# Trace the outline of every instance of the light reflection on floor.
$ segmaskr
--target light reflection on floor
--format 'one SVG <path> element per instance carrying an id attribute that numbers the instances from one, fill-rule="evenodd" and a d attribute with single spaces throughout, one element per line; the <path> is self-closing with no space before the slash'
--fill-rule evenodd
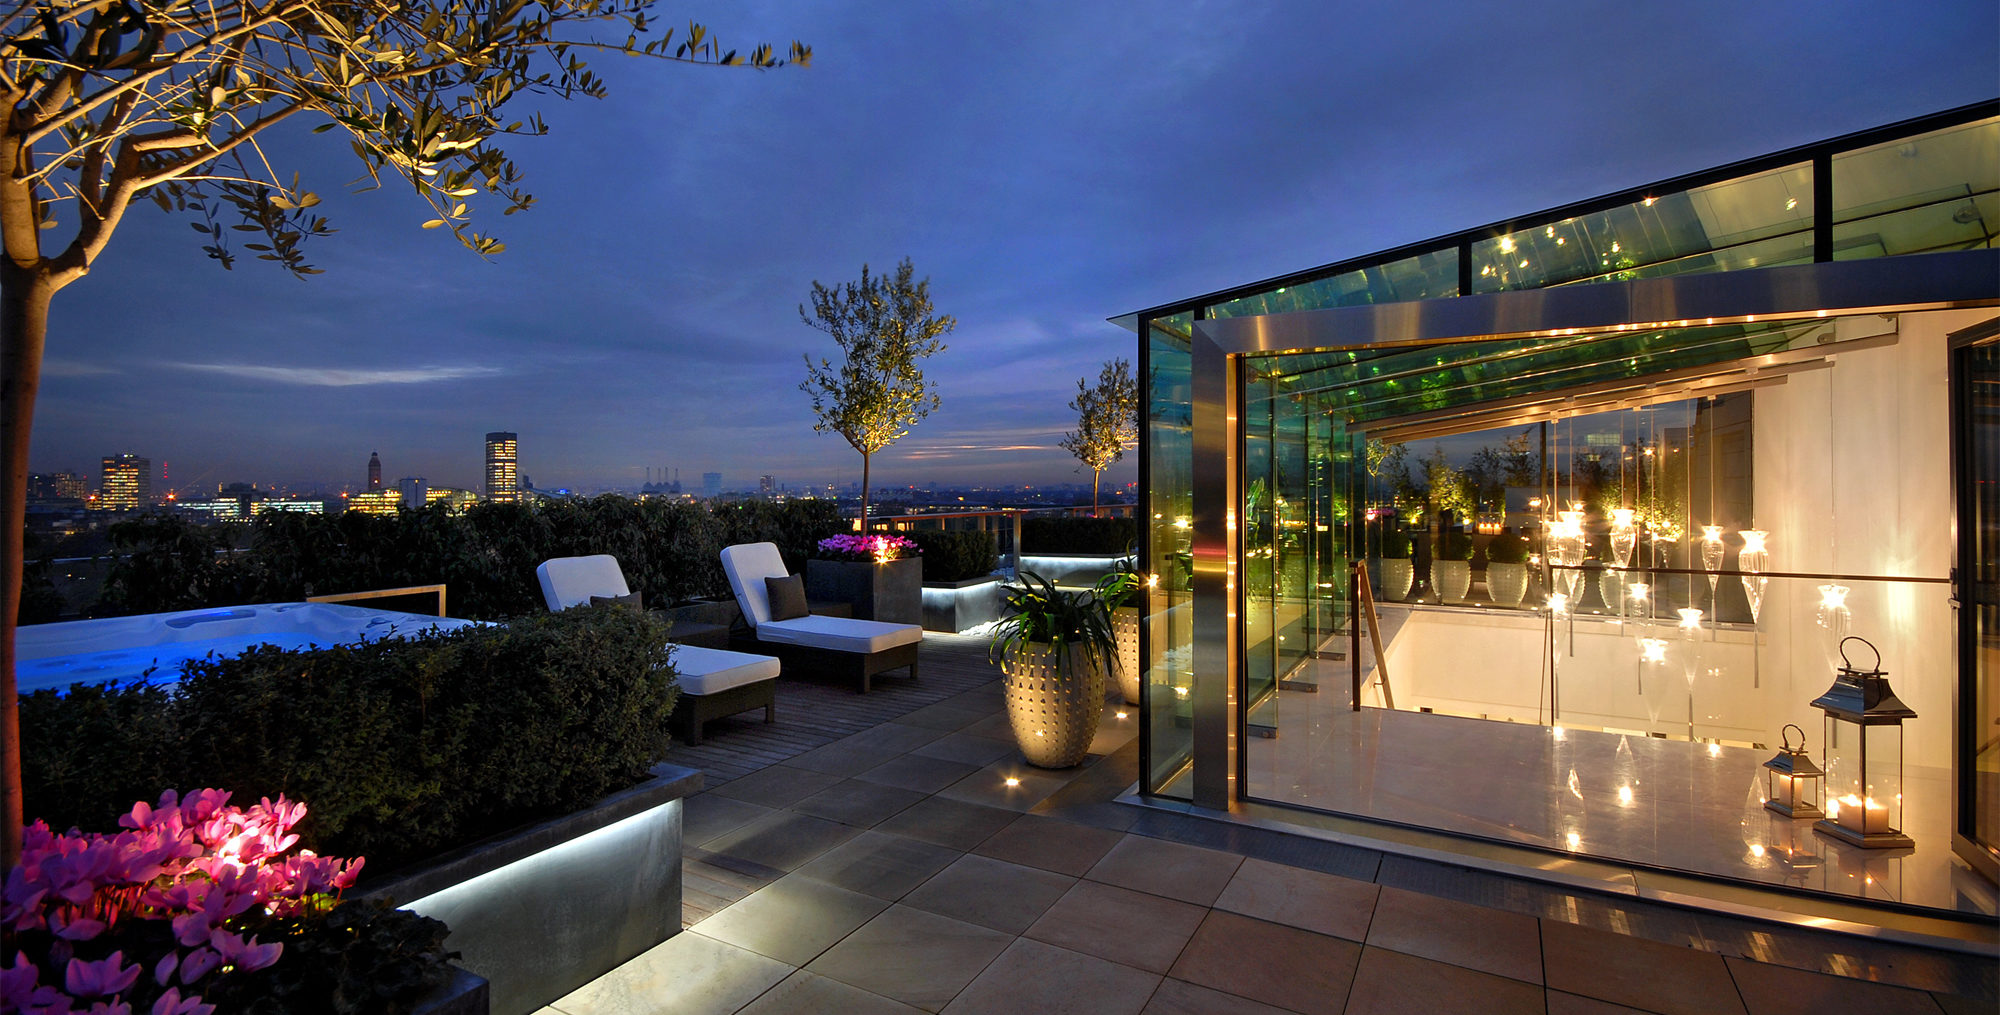
<path id="1" fill-rule="evenodd" d="M 1312 662 L 1320 692 L 1283 691 L 1259 713 L 1277 727 L 1277 738 L 1247 737 L 1245 745 L 1250 796 L 1610 859 L 1927 907 L 1993 914 L 1996 892 L 1950 854 L 1948 772 L 1913 768 L 1906 783 L 1905 831 L 1917 842 L 1914 850 L 1866 850 L 1811 832 L 1812 821 L 1787 819 L 1762 807 L 1763 769 L 1770 751 L 1579 729 L 1569 729 L 1368 707 L 1357 713 L 1348 708 L 1349 673 L 1345 662 Z"/>

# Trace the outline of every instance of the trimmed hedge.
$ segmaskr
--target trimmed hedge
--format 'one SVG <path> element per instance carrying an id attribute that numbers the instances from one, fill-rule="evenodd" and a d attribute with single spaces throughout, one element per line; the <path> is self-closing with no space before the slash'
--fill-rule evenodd
<path id="1" fill-rule="evenodd" d="M 997 538 L 993 533 L 974 530 L 959 531 L 916 530 L 900 534 L 917 543 L 923 560 L 924 580 L 928 582 L 954 582 L 991 575 L 998 566 Z"/>
<path id="2" fill-rule="evenodd" d="M 152 799 L 164 787 L 212 786 L 231 790 L 239 803 L 284 794 L 311 807 L 297 829 L 305 846 L 323 854 L 369 857 L 371 874 L 580 806 L 639 780 L 667 752 L 667 718 L 679 694 L 661 618 L 632 609 L 582 608 L 423 637 L 299 651 L 263 646 L 235 657 L 190 661 L 175 691 L 143 687 L 39 692 L 20 698 L 25 810 L 57 827 L 112 827 L 135 799 Z"/>
<path id="3" fill-rule="evenodd" d="M 1131 518 L 1096 518 L 1075 516 L 1051 518 L 1025 518 L 1022 522 L 1022 552 L 1029 554 L 1124 554 L 1137 544 L 1138 532 L 1136 520 Z"/>
<path id="4" fill-rule="evenodd" d="M 749 502 L 716 506 L 606 495 L 586 500 L 556 500 L 536 504 L 481 504 L 457 513 L 441 504 L 388 517 L 349 512 L 336 516 L 266 512 L 251 526 L 248 549 L 229 553 L 230 527 L 197 525 L 175 516 L 147 516 L 111 527 L 115 559 L 91 616 L 113 616 L 261 602 L 295 601 L 316 595 L 438 583 L 446 584 L 454 617 L 496 620 L 545 610 L 534 568 L 552 557 L 608 553 L 617 557 L 631 587 L 650 604 L 665 605 L 704 596 L 721 598 L 730 595 L 718 554 L 725 545 L 771 540 L 796 572 L 818 540 L 843 529 L 832 501 Z"/>

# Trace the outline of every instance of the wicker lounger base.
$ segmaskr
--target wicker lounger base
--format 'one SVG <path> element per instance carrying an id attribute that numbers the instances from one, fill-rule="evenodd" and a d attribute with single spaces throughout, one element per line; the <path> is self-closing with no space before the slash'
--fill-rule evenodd
<path id="1" fill-rule="evenodd" d="M 913 681 L 918 677 L 918 652 L 921 642 L 897 646 L 873 653 L 855 653 L 759 641 L 745 641 L 731 644 L 733 649 L 777 656 L 783 665 L 782 675 L 788 677 L 823 676 L 842 681 L 853 681 L 859 694 L 871 691 L 873 675 L 906 666 Z"/>
<path id="2" fill-rule="evenodd" d="M 708 721 L 733 715 L 759 707 L 765 710 L 764 722 L 768 724 L 774 721 L 775 712 L 774 693 L 776 678 L 770 677 L 709 694 L 696 695 L 683 691 L 669 720 L 669 727 L 672 734 L 691 746 L 699 746 L 703 741 L 703 727 Z"/>

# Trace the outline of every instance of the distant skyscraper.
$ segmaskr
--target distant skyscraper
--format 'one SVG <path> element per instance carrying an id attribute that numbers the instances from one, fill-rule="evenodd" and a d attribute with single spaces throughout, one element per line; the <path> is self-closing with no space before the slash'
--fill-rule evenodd
<path id="1" fill-rule="evenodd" d="M 773 476 L 767 474 L 760 477 L 759 487 L 760 495 L 766 498 L 771 497 L 776 491 L 776 484 Z"/>
<path id="2" fill-rule="evenodd" d="M 121 455 L 104 457 L 101 461 L 102 466 L 99 507 L 107 510 L 134 509 L 149 506 L 152 498 L 150 459 L 127 453 Z"/>
<path id="3" fill-rule="evenodd" d="M 517 462 L 517 434 L 512 432 L 488 432 L 486 436 L 486 495 L 489 501 L 507 503 L 519 502 L 520 490 Z"/>
<path id="4" fill-rule="evenodd" d="M 712 499 L 720 496 L 722 476 L 717 472 L 705 472 L 702 476 L 704 495 Z"/>
<path id="5" fill-rule="evenodd" d="M 83 500 L 87 494 L 87 485 L 84 477 L 72 472 L 61 471 L 48 474 L 29 474 L 28 495 L 30 501 L 69 500 Z"/>
<path id="6" fill-rule="evenodd" d="M 368 464 L 368 478 L 367 489 L 373 491 L 382 489 L 381 474 L 381 464 L 377 452 L 371 452 Z"/>
<path id="7" fill-rule="evenodd" d="M 400 509 L 402 498 L 400 492 L 392 490 L 370 490 L 355 494 L 347 500 L 347 510 L 366 514 L 387 515 L 396 515 Z"/>

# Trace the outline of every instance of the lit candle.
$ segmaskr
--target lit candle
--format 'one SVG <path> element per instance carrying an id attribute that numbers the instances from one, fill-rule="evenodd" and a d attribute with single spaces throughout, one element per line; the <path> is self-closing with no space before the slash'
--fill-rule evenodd
<path id="1" fill-rule="evenodd" d="M 1641 661 L 1647 663 L 1665 663 L 1668 641 L 1658 638 L 1642 638 L 1638 640 L 1641 651 Z"/>
<path id="2" fill-rule="evenodd" d="M 1628 592 L 1635 604 L 1644 604 L 1648 599 L 1650 591 L 1649 583 L 1636 582 L 1628 585 Z"/>
<path id="3" fill-rule="evenodd" d="M 1891 831 L 1886 805 L 1869 796 L 1864 800 L 1852 792 L 1841 797 L 1832 808 L 1835 820 L 1844 827 L 1863 834 L 1877 834 Z"/>
<path id="4" fill-rule="evenodd" d="M 1676 611 L 1680 617 L 1679 627 L 1683 632 L 1691 635 L 1700 629 L 1700 623 L 1704 611 L 1698 608 L 1681 608 Z"/>
<path id="5" fill-rule="evenodd" d="M 1614 527 L 1624 529 L 1633 527 L 1635 511 L 1629 508 L 1617 508 L 1612 511 Z"/>

